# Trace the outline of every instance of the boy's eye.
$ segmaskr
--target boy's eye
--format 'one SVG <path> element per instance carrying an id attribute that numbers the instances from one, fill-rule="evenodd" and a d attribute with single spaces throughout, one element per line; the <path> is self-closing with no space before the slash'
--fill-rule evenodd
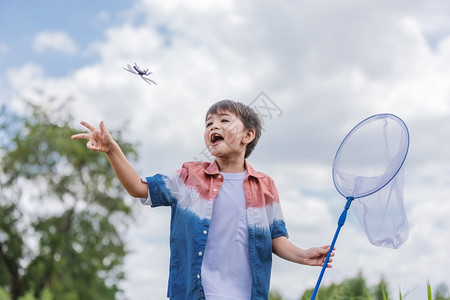
<path id="1" fill-rule="evenodd" d="M 225 122 L 229 122 L 229 120 L 227 119 L 223 119 L 220 121 Z"/>
<path id="2" fill-rule="evenodd" d="M 212 125 L 212 122 L 208 122 L 207 124 L 206 122 L 206 127 L 208 127 Z"/>

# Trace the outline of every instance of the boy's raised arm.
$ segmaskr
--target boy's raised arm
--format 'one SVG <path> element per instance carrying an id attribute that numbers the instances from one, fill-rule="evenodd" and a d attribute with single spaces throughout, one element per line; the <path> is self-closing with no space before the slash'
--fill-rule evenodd
<path id="1" fill-rule="evenodd" d="M 100 151 L 105 153 L 116 175 L 121 183 L 130 195 L 137 198 L 148 198 L 148 189 L 146 184 L 142 182 L 140 176 L 129 162 L 122 151 L 119 146 L 114 140 L 109 132 L 106 128 L 103 121 L 100 122 L 100 127 L 99 129 L 86 122 L 82 121 L 81 124 L 87 128 L 91 133 L 82 133 L 76 134 L 71 137 L 73 139 L 88 139 L 87 148 L 96 151 Z"/>

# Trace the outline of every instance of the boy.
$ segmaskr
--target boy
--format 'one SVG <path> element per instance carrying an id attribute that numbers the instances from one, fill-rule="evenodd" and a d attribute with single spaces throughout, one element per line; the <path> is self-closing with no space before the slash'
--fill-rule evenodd
<path id="1" fill-rule="evenodd" d="M 253 169 L 246 160 L 256 145 L 261 134 L 261 122 L 255 111 L 242 103 L 224 99 L 211 106 L 206 115 L 204 141 L 211 154 L 215 158 L 213 162 L 186 162 L 182 168 L 170 176 L 159 175 L 141 179 L 101 121 L 99 130 L 85 122 L 80 123 L 91 131 L 91 133 L 73 135 L 71 139 L 88 139 L 87 147 L 92 150 L 105 152 L 120 181 L 130 195 L 153 207 L 162 206 L 171 206 L 172 211 L 170 235 L 170 247 L 171 251 L 168 295 L 170 299 L 190 300 L 195 299 L 219 300 L 230 299 L 240 300 L 251 299 L 268 299 L 269 294 L 272 252 L 284 259 L 302 264 L 319 266 L 323 265 L 330 246 L 316 247 L 306 250 L 298 248 L 287 239 L 287 234 L 276 188 L 270 177 Z"/>

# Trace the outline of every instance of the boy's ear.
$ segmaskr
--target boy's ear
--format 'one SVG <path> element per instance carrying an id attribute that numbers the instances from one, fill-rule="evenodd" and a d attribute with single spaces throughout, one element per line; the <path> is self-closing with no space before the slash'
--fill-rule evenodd
<path id="1" fill-rule="evenodd" d="M 253 129 L 247 129 L 247 132 L 243 139 L 243 143 L 248 144 L 252 142 L 255 137 L 255 130 Z"/>

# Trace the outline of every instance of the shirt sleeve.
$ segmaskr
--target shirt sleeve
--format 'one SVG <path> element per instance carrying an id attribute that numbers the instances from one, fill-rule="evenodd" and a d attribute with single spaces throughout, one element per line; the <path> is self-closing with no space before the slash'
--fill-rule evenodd
<path id="1" fill-rule="evenodd" d="M 149 191 L 147 198 L 140 198 L 141 204 L 146 205 L 152 205 L 150 193 Z M 141 181 L 144 183 L 148 184 L 146 177 L 141 177 Z"/>
<path id="2" fill-rule="evenodd" d="M 272 239 L 277 237 L 284 236 L 288 237 L 288 233 L 286 227 L 281 205 L 279 200 L 279 196 L 278 191 L 273 181 L 272 182 L 272 188 L 275 199 L 272 206 L 273 220 L 271 233 L 272 237 Z"/>
<path id="3" fill-rule="evenodd" d="M 143 182 L 147 183 L 148 189 L 148 197 L 145 199 L 139 199 L 143 205 L 149 205 L 152 207 L 166 206 L 170 206 L 177 201 L 178 198 L 180 198 L 180 189 L 182 191 L 183 181 L 180 174 L 186 173 L 181 169 L 174 172 L 169 175 L 157 174 L 153 176 L 141 178 Z"/>

